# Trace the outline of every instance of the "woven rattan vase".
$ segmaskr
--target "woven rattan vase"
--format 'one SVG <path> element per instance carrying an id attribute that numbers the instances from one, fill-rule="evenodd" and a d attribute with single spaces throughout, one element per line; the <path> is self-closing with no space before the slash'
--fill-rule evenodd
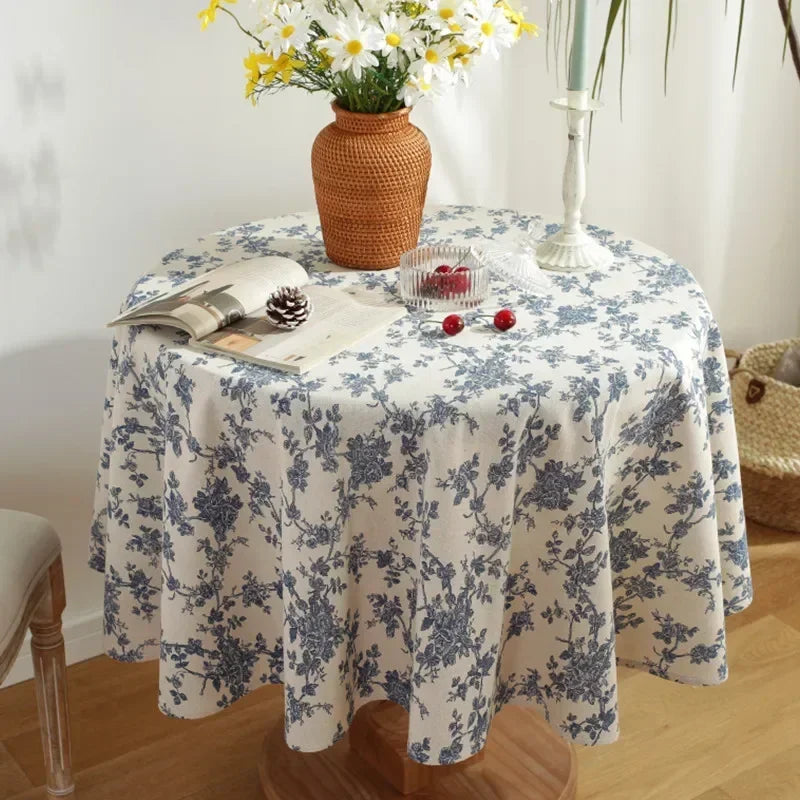
<path id="1" fill-rule="evenodd" d="M 362 269 L 384 269 L 398 266 L 401 254 L 417 245 L 431 164 L 431 150 L 426 136 L 408 120 L 410 108 L 383 114 L 351 113 L 334 104 L 335 121 L 320 132 L 312 146 L 312 172 L 323 237 L 328 257 L 337 265 Z"/>

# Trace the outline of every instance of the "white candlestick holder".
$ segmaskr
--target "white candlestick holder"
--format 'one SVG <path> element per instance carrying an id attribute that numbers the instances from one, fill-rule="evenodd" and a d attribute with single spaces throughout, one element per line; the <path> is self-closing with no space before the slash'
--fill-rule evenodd
<path id="1" fill-rule="evenodd" d="M 563 180 L 563 190 L 562 194 L 565 210 L 565 217 L 562 229 L 539 245 L 536 251 L 536 258 L 540 267 L 548 270 L 569 272 L 606 267 L 612 263 L 613 255 L 609 249 L 601 245 L 585 231 L 581 223 L 582 207 L 586 192 L 586 160 L 584 146 L 586 119 L 590 113 L 602 108 L 602 104 L 589 98 L 589 90 L 568 91 L 567 97 L 552 101 L 551 106 L 567 113 L 569 136 L 569 145 Z"/>

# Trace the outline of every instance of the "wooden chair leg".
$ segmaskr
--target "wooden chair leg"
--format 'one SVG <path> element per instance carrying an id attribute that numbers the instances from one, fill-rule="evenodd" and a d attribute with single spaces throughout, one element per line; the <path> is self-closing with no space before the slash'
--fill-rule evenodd
<path id="1" fill-rule="evenodd" d="M 36 695 L 47 777 L 47 790 L 51 795 L 62 796 L 72 795 L 74 787 L 72 776 L 70 730 L 68 709 L 64 641 L 61 628 L 61 615 L 66 604 L 62 563 L 60 556 L 51 566 L 44 579 L 43 596 L 34 613 L 30 626 L 32 637 L 31 647 L 34 667 Z"/>

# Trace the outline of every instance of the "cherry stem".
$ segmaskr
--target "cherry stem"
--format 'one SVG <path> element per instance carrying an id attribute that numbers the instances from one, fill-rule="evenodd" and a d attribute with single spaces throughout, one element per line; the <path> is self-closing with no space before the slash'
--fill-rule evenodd
<path id="1" fill-rule="evenodd" d="M 466 257 L 471 253 L 471 248 L 467 247 L 463 252 L 456 264 L 451 267 L 451 270 L 455 270 L 457 267 L 461 266 Z"/>
<path id="2" fill-rule="evenodd" d="M 424 319 L 418 320 L 417 324 L 419 329 L 424 325 L 435 325 L 441 327 L 444 321 L 444 318 L 439 320 L 433 319 Z"/>

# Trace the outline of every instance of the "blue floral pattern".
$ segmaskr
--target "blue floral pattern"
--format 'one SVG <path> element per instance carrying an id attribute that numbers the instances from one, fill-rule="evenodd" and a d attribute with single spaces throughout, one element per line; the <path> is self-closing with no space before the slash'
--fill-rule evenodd
<path id="1" fill-rule="evenodd" d="M 91 566 L 105 574 L 105 636 L 109 655 L 124 662 L 160 658 L 160 708 L 171 716 L 190 718 L 214 713 L 264 683 L 284 683 L 288 745 L 311 752 L 342 738 L 360 704 L 387 697 L 410 711 L 408 752 L 415 761 L 448 765 L 482 749 L 492 717 L 508 702 L 534 705 L 564 737 L 584 745 L 612 742 L 618 734 L 616 663 L 632 664 L 665 679 L 712 685 L 726 679 L 725 615 L 745 609 L 752 597 L 733 418 L 721 338 L 703 294 L 687 270 L 642 244 L 592 229 L 616 256 L 609 270 L 551 276 L 548 289 L 528 294 L 495 280 L 495 300 L 516 310 L 518 326 L 503 335 L 469 312 L 466 331 L 453 339 L 412 315 L 304 376 L 294 376 L 188 348 L 183 333 L 150 327 L 122 328 L 113 342 L 91 546 Z M 272 253 L 296 258 L 320 284 L 360 283 L 378 292 L 397 293 L 395 272 L 339 272 L 327 263 L 316 216 L 300 214 L 232 228 L 165 256 L 162 269 L 136 282 L 127 305 L 224 263 Z M 461 243 L 516 240 L 532 219 L 512 212 L 451 206 L 432 210 L 424 221 L 422 240 Z"/>

